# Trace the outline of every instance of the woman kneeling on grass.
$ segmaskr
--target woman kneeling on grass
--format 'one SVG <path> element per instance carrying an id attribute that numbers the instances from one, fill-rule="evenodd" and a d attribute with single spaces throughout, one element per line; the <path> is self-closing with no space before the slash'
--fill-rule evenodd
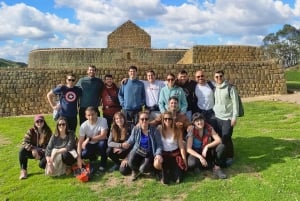
<path id="1" fill-rule="evenodd" d="M 51 130 L 45 121 L 44 116 L 40 115 L 36 115 L 34 118 L 34 126 L 28 130 L 24 137 L 24 139 L 22 143 L 22 147 L 19 152 L 19 160 L 21 171 L 19 179 L 26 179 L 27 177 L 27 169 L 28 159 L 33 159 L 40 160 L 39 167 L 45 169 L 46 164 L 45 153 L 45 149 L 49 141 L 52 134 Z"/>
<path id="2" fill-rule="evenodd" d="M 114 170 L 119 170 L 121 174 L 126 175 L 130 173 L 131 171 L 130 167 L 128 165 L 128 158 L 127 156 L 130 150 L 130 147 L 129 149 L 125 149 L 122 147 L 122 143 L 129 139 L 130 134 L 130 130 L 127 124 L 125 116 L 122 112 L 118 112 L 114 114 L 114 115 L 109 137 L 108 140 L 108 145 L 107 154 L 110 159 L 114 162 L 114 165 L 108 170 L 111 172 L 116 171 Z"/>
<path id="3" fill-rule="evenodd" d="M 199 170 L 199 168 L 213 168 L 213 173 L 218 179 L 224 179 L 228 176 L 221 171 L 220 165 L 224 159 L 224 153 L 225 147 L 222 143 L 221 139 L 214 129 L 209 124 L 205 123 L 203 115 L 199 113 L 195 113 L 192 118 L 194 126 L 193 131 L 188 133 L 187 138 L 187 151 L 189 155 L 188 158 L 188 165 L 190 169 Z M 212 142 L 211 137 L 213 140 Z"/>
<path id="4" fill-rule="evenodd" d="M 160 132 L 163 146 L 163 150 L 162 154 L 163 158 L 162 169 L 162 175 L 161 184 L 168 184 L 171 178 L 175 183 L 181 183 L 183 176 L 183 171 L 187 171 L 187 164 L 185 148 L 183 143 L 182 132 L 181 128 L 176 128 L 173 117 L 171 112 L 166 112 L 162 114 L 162 122 L 158 129 Z"/>
<path id="5" fill-rule="evenodd" d="M 66 173 L 67 168 L 73 165 L 76 161 L 77 156 L 76 147 L 76 142 L 74 132 L 68 129 L 67 119 L 63 117 L 60 117 L 57 121 L 55 133 L 52 135 L 48 145 L 46 149 L 46 154 L 45 152 L 47 162 L 46 171 L 45 170 L 46 175 L 53 176 L 59 176 L 68 173 L 67 171 Z"/>
<path id="6" fill-rule="evenodd" d="M 122 148 L 129 148 L 130 146 L 134 146 L 130 152 L 128 162 L 129 166 L 132 170 L 132 181 L 134 181 L 142 174 L 148 172 L 154 171 L 153 167 L 160 170 L 161 168 L 162 158 L 161 153 L 162 155 L 162 148 L 161 137 L 159 131 L 153 126 L 149 125 L 149 112 L 139 112 L 139 118 L 138 125 L 133 128 L 130 137 L 126 142 L 122 143 Z"/>

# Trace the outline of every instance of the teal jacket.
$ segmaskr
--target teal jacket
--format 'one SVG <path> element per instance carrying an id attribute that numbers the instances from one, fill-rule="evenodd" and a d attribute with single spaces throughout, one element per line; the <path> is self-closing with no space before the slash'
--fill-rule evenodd
<path id="1" fill-rule="evenodd" d="M 159 97 L 159 108 L 161 113 L 168 111 L 168 102 L 170 97 L 175 96 L 178 98 L 178 102 L 179 112 L 184 113 L 186 113 L 188 105 L 185 93 L 181 87 L 175 86 L 171 88 L 170 88 L 167 86 L 166 86 L 162 88 Z"/>
<path id="2" fill-rule="evenodd" d="M 214 92 L 215 100 L 215 104 L 213 108 L 216 117 L 223 120 L 236 120 L 238 115 L 238 110 L 239 106 L 238 99 L 238 94 L 236 89 L 233 85 L 230 91 L 230 95 L 229 97 L 228 88 L 228 83 L 229 82 L 225 81 L 220 85 L 216 84 L 215 93 Z"/>

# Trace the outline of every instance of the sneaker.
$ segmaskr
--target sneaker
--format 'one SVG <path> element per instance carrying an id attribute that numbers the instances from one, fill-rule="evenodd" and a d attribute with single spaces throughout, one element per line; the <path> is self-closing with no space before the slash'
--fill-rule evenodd
<path id="1" fill-rule="evenodd" d="M 100 166 L 99 169 L 100 172 L 104 172 L 105 170 L 106 169 L 102 166 Z"/>
<path id="2" fill-rule="evenodd" d="M 214 169 L 213 171 L 213 175 L 218 178 L 221 179 L 226 179 L 227 177 L 228 176 L 224 173 L 223 172 L 221 169 Z"/>
<path id="3" fill-rule="evenodd" d="M 226 161 L 226 166 L 228 167 L 232 165 L 233 163 L 233 158 L 227 158 Z"/>
<path id="4" fill-rule="evenodd" d="M 109 172 L 113 172 L 119 169 L 119 165 L 116 164 L 112 166 L 109 170 Z"/>
<path id="5" fill-rule="evenodd" d="M 21 170 L 19 179 L 22 180 L 22 179 L 26 179 L 27 177 L 27 171 L 25 170 Z"/>
<path id="6" fill-rule="evenodd" d="M 137 179 L 141 174 L 141 172 L 136 171 L 132 171 L 131 180 L 132 181 L 138 180 Z"/>

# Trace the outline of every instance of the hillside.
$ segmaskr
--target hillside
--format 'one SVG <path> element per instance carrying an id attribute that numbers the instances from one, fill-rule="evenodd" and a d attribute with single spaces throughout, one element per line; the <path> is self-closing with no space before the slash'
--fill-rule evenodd
<path id="1" fill-rule="evenodd" d="M 5 67 L 27 67 L 27 64 L 22 62 L 16 62 L 0 58 L 0 68 Z"/>

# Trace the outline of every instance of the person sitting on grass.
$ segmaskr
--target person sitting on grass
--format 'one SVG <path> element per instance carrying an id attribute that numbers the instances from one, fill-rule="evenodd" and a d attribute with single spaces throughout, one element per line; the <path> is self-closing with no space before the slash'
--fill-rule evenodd
<path id="1" fill-rule="evenodd" d="M 76 147 L 76 142 L 74 132 L 71 130 L 69 130 L 67 119 L 63 117 L 59 117 L 56 124 L 56 128 L 55 132 L 51 137 L 46 149 L 45 153 L 47 162 L 46 171 L 45 170 L 46 175 L 53 176 L 59 176 L 65 174 L 69 174 L 68 170 L 71 170 L 67 166 L 71 167 L 76 161 L 77 156 Z"/>
<path id="2" fill-rule="evenodd" d="M 158 128 L 161 134 L 161 138 L 163 146 L 163 150 L 162 154 L 163 158 L 162 169 L 162 175 L 161 184 L 168 184 L 170 180 L 172 180 L 177 183 L 181 182 L 183 178 L 183 172 L 187 170 L 187 164 L 185 148 L 183 142 L 181 129 L 176 128 L 175 124 L 173 121 L 172 112 L 164 112 L 162 115 L 162 124 Z"/>
<path id="3" fill-rule="evenodd" d="M 125 116 L 122 112 L 118 112 L 114 114 L 114 115 L 109 137 L 108 140 L 108 145 L 107 154 L 110 159 L 114 162 L 114 165 L 108 170 L 111 172 L 116 171 L 114 170 L 119 170 L 121 174 L 126 175 L 130 173 L 131 171 L 130 167 L 128 165 L 128 158 L 127 156 L 131 149 L 125 149 L 122 147 L 122 143 L 129 139 L 130 134 L 130 130 L 128 125 L 127 124 Z M 122 161 L 119 160 L 121 159 Z"/>
<path id="4" fill-rule="evenodd" d="M 101 157 L 99 170 L 104 173 L 107 163 L 107 157 L 106 153 L 107 145 L 107 136 L 108 128 L 106 119 L 102 117 L 98 117 L 97 109 L 91 106 L 86 109 L 85 114 L 87 119 L 80 127 L 79 139 L 77 147 L 77 151 L 78 155 L 77 162 L 78 168 L 82 168 L 82 164 L 85 162 L 81 159 L 89 159 L 89 161 L 97 161 L 99 154 Z"/>
<path id="5" fill-rule="evenodd" d="M 138 120 L 138 125 L 134 127 L 129 138 L 126 142 L 122 143 L 121 147 L 128 149 L 131 145 L 133 147 L 129 154 L 128 158 L 128 162 L 129 166 L 132 170 L 132 181 L 134 181 L 142 174 L 148 172 L 154 171 L 154 168 L 160 170 L 161 170 L 162 156 L 162 144 L 160 134 L 156 127 L 149 125 L 149 112 L 140 112 L 138 116 L 139 122 Z"/>
<path id="6" fill-rule="evenodd" d="M 226 174 L 224 174 L 220 167 L 224 157 L 224 153 L 225 147 L 220 138 L 213 128 L 213 127 L 206 123 L 205 122 L 203 114 L 199 113 L 195 113 L 192 117 L 192 121 L 194 125 L 192 132 L 189 132 L 187 136 L 187 153 L 189 154 L 188 159 L 188 163 L 189 169 L 193 169 L 199 171 L 199 168 L 213 168 L 213 173 L 217 178 L 222 179 L 227 178 Z"/>
<path id="7" fill-rule="evenodd" d="M 19 161 L 21 170 L 19 179 L 26 179 L 28 175 L 27 170 L 28 159 L 35 159 L 40 161 L 39 163 L 39 167 L 43 169 L 45 169 L 46 164 L 45 153 L 46 145 L 47 147 L 49 141 L 52 134 L 51 130 L 47 124 L 44 118 L 44 116 L 40 115 L 36 115 L 34 118 L 34 126 L 27 131 L 24 137 L 22 144 L 22 146 L 19 152 Z"/>

